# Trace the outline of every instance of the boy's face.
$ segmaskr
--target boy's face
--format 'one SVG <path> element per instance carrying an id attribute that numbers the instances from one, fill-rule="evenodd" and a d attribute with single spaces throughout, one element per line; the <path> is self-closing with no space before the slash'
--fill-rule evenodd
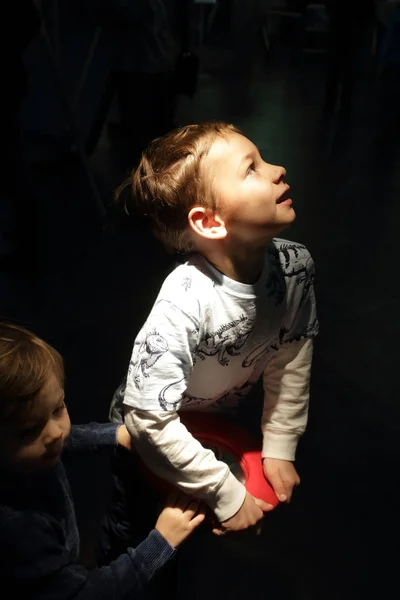
<path id="1" fill-rule="evenodd" d="M 263 161 L 256 146 L 244 136 L 234 133 L 225 138 L 219 138 L 214 142 L 204 163 L 210 174 L 218 208 L 216 212 L 223 220 L 229 236 L 233 239 L 245 242 L 264 242 L 269 236 L 273 236 L 295 220 L 295 212 L 287 193 L 289 186 L 283 181 L 287 171 L 282 167 L 269 164 Z"/>
<path id="2" fill-rule="evenodd" d="M 0 459 L 7 468 L 21 472 L 28 472 L 53 466 L 58 460 L 61 454 L 65 440 L 69 436 L 71 426 L 68 412 L 64 403 L 64 392 L 57 378 L 52 374 L 31 406 L 19 419 L 0 426 Z"/>

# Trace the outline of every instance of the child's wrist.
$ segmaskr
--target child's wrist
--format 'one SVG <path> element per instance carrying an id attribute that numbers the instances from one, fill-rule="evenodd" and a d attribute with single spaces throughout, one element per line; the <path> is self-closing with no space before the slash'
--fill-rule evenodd
<path id="1" fill-rule="evenodd" d="M 117 441 L 117 445 L 124 448 L 129 451 L 133 450 L 132 449 L 132 442 L 131 437 L 125 425 L 123 424 L 118 427 L 116 437 Z"/>

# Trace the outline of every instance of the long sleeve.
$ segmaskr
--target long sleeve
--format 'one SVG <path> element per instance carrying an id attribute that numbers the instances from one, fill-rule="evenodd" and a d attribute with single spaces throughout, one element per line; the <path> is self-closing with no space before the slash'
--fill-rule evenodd
<path id="1" fill-rule="evenodd" d="M 176 412 L 146 411 L 126 407 L 125 422 L 134 442 L 136 448 L 143 460 L 154 473 L 176 486 L 188 494 L 205 501 L 214 512 L 220 522 L 227 520 L 235 514 L 243 504 L 246 492 L 244 487 L 233 475 L 226 464 L 217 460 L 213 452 L 203 447 L 190 433 L 180 420 Z"/>
<path id="2" fill-rule="evenodd" d="M 132 600 L 138 595 L 153 576 L 170 558 L 174 554 L 174 550 L 157 530 L 153 530 L 145 540 L 135 549 L 131 548 L 108 566 L 90 571 L 80 565 L 72 563 L 69 554 L 61 542 L 59 524 L 48 520 L 37 514 L 24 514 L 7 529 L 2 522 L 0 537 L 1 549 L 7 548 L 7 552 L 1 552 L 0 574 L 3 586 L 9 585 L 17 597 L 25 595 L 32 600 L 111 600 Z"/>
<path id="3" fill-rule="evenodd" d="M 153 472 L 185 492 L 205 501 L 221 522 L 231 517 L 240 509 L 245 497 L 245 488 L 231 473 L 228 467 L 222 462 L 217 460 L 213 452 L 204 448 L 188 431 L 181 422 L 177 413 L 181 407 L 182 399 L 193 371 L 193 360 L 199 341 L 199 332 L 201 328 L 201 317 L 198 300 L 195 293 L 186 293 L 179 298 L 174 284 L 167 297 L 175 297 L 176 303 L 160 298 L 155 304 L 144 326 L 136 338 L 128 372 L 124 397 L 125 423 L 132 437 L 136 449 L 144 461 Z"/>
<path id="4" fill-rule="evenodd" d="M 313 345 L 313 340 L 308 338 L 286 344 L 281 347 L 267 365 L 263 373 L 264 395 L 264 406 L 262 418 L 263 445 L 262 454 L 263 458 L 277 458 L 290 461 L 294 460 L 298 441 L 305 430 L 308 416 L 309 387 Z"/>
<path id="5" fill-rule="evenodd" d="M 81 425 L 72 425 L 70 435 L 66 441 L 64 451 L 67 452 L 93 452 L 107 448 L 112 448 L 117 446 L 117 439 L 116 437 L 119 424 L 109 423 L 104 424 L 92 423 Z"/>

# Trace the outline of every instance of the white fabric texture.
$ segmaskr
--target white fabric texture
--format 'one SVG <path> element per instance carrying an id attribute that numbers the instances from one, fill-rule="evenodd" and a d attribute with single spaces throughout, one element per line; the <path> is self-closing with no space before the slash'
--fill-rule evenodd
<path id="1" fill-rule="evenodd" d="M 268 363 L 263 374 L 264 396 L 264 405 L 262 417 L 263 446 L 262 451 L 262 458 L 268 457 L 294 461 L 299 438 L 304 432 L 307 424 L 309 395 L 310 369 L 312 360 L 313 344 L 312 339 L 299 340 L 285 347 L 283 352 L 278 352 Z"/>
<path id="2" fill-rule="evenodd" d="M 199 255 L 193 255 L 167 277 L 146 322 L 136 338 L 126 379 L 115 394 L 111 410 L 112 420 L 120 420 L 124 404 L 125 418 L 139 453 L 154 471 L 185 490 L 205 500 L 221 521 L 229 518 L 244 499 L 243 485 L 233 480 L 227 468 L 197 442 L 180 422 L 176 411 L 207 411 L 230 412 L 241 402 L 261 375 L 264 381 L 265 401 L 262 424 L 264 438 L 263 455 L 293 460 L 298 440 L 306 425 L 307 417 L 309 377 L 312 352 L 312 340 L 318 332 L 313 283 L 314 277 L 313 261 L 307 249 L 300 244 L 277 239 L 268 247 L 263 271 L 255 285 L 242 284 L 224 276 Z"/>
<path id="3" fill-rule="evenodd" d="M 180 420 L 177 412 L 152 412 L 140 410 L 132 410 L 128 408 L 125 418 L 125 423 L 132 437 L 136 449 L 144 461 L 155 474 L 175 485 L 183 491 L 192 496 L 204 500 L 213 511 L 221 522 L 231 517 L 240 509 L 245 497 L 245 487 L 233 475 L 226 464 L 216 459 L 212 451 L 204 448 L 188 431 Z"/>

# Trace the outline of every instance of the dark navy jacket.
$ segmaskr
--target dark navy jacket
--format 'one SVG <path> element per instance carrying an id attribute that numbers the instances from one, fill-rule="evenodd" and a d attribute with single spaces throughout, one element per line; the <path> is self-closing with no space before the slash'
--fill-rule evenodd
<path id="1" fill-rule="evenodd" d="M 159 568 L 163 566 L 175 551 L 155 529 L 136 549 L 130 548 L 110 565 L 90 571 L 79 564 L 79 536 L 71 491 L 63 465 L 60 460 L 53 468 L 36 474 L 13 476 L 0 471 L 0 579 L 3 588 L 9 588 L 13 596 L 44 600 L 132 600 Z M 64 453 L 95 451 L 107 447 L 111 448 L 117 446 L 116 437 L 117 424 L 90 424 L 72 427 L 70 436 L 65 444 Z"/>

